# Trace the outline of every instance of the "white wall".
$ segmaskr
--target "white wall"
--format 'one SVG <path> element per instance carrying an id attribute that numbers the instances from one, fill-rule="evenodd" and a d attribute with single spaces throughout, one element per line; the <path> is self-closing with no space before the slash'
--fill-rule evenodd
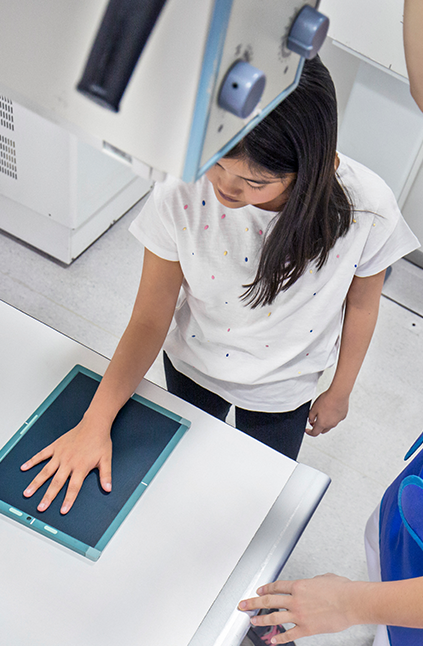
<path id="1" fill-rule="evenodd" d="M 357 57 L 335 45 L 331 38 L 327 38 L 320 52 L 320 56 L 323 62 L 328 68 L 335 84 L 337 95 L 338 104 L 339 124 L 341 125 L 345 111 L 359 67 L 360 61 Z"/>
<path id="2" fill-rule="evenodd" d="M 321 58 L 330 71 L 337 90 L 339 118 L 338 149 L 377 172 L 393 190 L 407 222 L 419 239 L 423 243 L 423 114 L 419 111 L 410 94 L 408 80 L 358 53 L 339 46 L 329 37 L 321 50 Z M 423 267 L 423 253 L 419 250 L 410 255 L 408 259 Z"/>

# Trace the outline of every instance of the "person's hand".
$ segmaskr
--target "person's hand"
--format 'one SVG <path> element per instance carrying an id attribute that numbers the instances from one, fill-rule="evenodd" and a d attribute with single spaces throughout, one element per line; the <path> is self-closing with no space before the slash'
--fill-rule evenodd
<path id="1" fill-rule="evenodd" d="M 21 470 L 26 471 L 43 461 L 48 459 L 49 461 L 23 492 L 26 497 L 32 496 L 50 477 L 54 476 L 45 494 L 37 507 L 38 511 L 45 511 L 69 479 L 66 495 L 60 510 L 63 515 L 70 510 L 81 488 L 85 478 L 91 470 L 98 468 L 102 489 L 107 492 L 111 492 L 111 470 L 112 444 L 109 432 L 103 428 L 94 429 L 84 418 L 77 426 L 60 437 L 21 466 Z"/>
<path id="2" fill-rule="evenodd" d="M 279 581 L 263 586 L 257 590 L 259 597 L 241 601 L 238 607 L 241 611 L 246 611 L 279 608 L 280 610 L 269 614 L 257 615 L 251 619 L 251 623 L 256 626 L 270 626 L 284 624 L 296 624 L 285 632 L 271 639 L 271 644 L 285 644 L 296 639 L 317 634 L 339 632 L 351 626 L 354 622 L 350 620 L 349 593 L 350 587 L 356 584 L 346 578 L 331 574 L 326 574 L 315 578 L 292 581 Z"/>
<path id="3" fill-rule="evenodd" d="M 340 397 L 336 395 L 329 389 L 317 397 L 310 409 L 309 414 L 308 422 L 311 428 L 306 428 L 306 434 L 313 436 L 317 436 L 328 432 L 347 416 L 349 404 L 349 397 Z"/>

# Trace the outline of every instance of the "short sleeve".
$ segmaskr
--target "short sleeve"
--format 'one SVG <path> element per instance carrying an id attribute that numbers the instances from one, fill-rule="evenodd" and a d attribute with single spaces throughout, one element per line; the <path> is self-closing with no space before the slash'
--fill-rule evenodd
<path id="1" fill-rule="evenodd" d="M 130 225 L 129 230 L 139 242 L 157 256 L 170 261 L 178 261 L 179 257 L 177 248 L 175 232 L 175 225 L 172 218 L 172 201 L 167 190 L 166 182 L 156 184 L 146 203 L 141 206 L 141 209 L 134 221 Z"/>
<path id="2" fill-rule="evenodd" d="M 377 274 L 404 256 L 420 246 L 419 242 L 405 221 L 401 213 L 391 190 L 385 185 L 385 193 L 374 214 L 366 242 L 355 274 L 360 277 L 365 277 Z"/>

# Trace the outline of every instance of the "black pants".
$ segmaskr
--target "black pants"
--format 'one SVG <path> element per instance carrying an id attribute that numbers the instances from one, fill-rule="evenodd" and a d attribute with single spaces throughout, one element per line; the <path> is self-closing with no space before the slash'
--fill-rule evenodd
<path id="1" fill-rule="evenodd" d="M 235 413 L 236 428 L 291 458 L 296 459 L 298 455 L 304 434 L 311 402 L 307 402 L 294 411 L 278 413 L 271 413 L 250 411 L 235 407 Z M 231 404 L 218 395 L 202 387 L 175 369 L 165 352 L 164 354 L 164 365 L 168 390 L 172 393 L 210 414 L 224 421 L 229 411 Z"/>

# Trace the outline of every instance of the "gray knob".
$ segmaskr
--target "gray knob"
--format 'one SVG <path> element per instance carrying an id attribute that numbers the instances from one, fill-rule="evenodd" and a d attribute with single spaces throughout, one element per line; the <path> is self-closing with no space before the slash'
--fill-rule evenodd
<path id="1" fill-rule="evenodd" d="M 243 119 L 247 118 L 253 111 L 259 102 L 264 90 L 266 78 L 263 72 L 244 61 L 238 61 L 229 70 L 222 84 L 218 99 L 219 106 L 239 117 Z"/>
<path id="2" fill-rule="evenodd" d="M 292 51 L 307 59 L 310 59 L 316 56 L 327 35 L 329 24 L 329 19 L 311 6 L 305 5 L 297 16 L 290 31 L 287 42 L 287 47 Z"/>

